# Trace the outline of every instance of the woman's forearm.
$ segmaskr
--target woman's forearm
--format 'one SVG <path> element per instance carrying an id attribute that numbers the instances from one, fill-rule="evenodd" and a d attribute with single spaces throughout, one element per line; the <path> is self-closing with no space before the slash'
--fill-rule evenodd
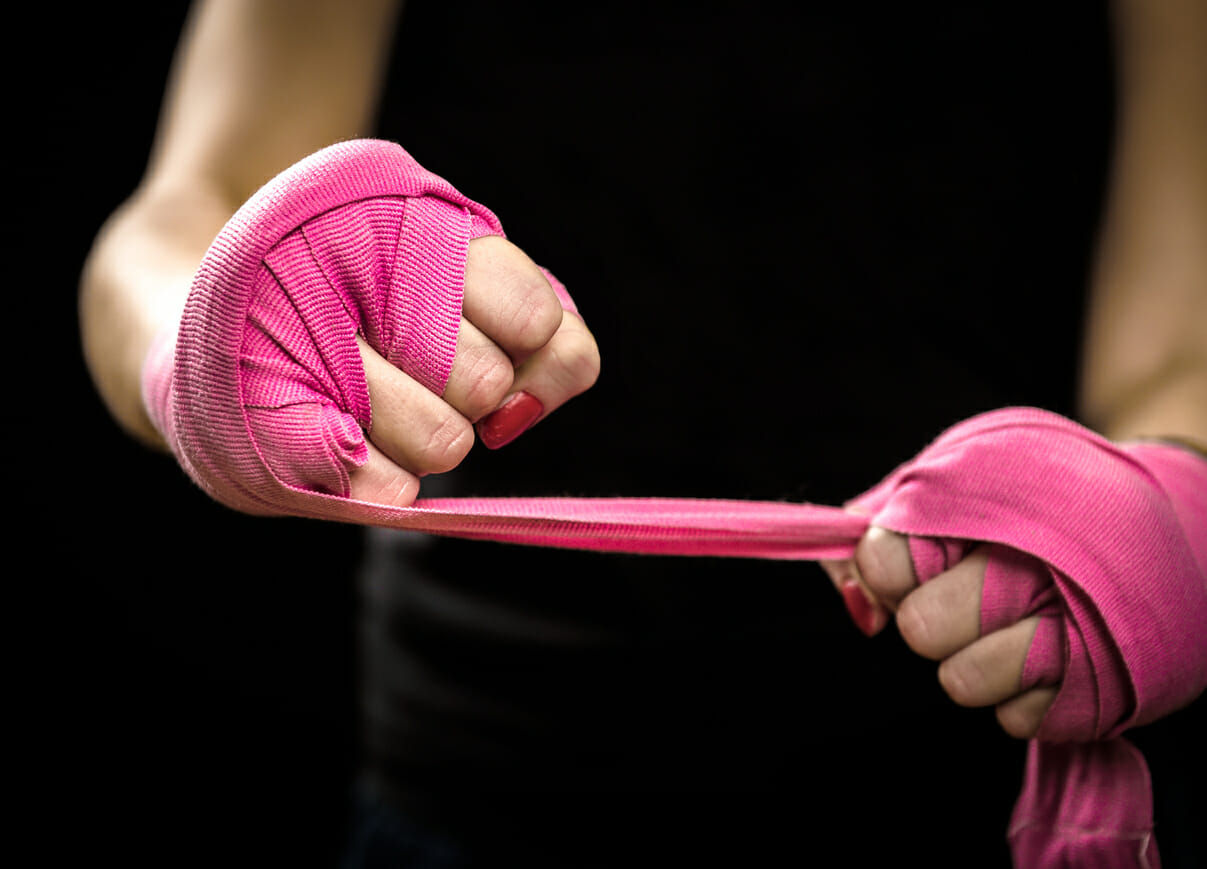
<path id="1" fill-rule="evenodd" d="M 154 336 L 177 323 L 194 273 L 209 245 L 235 209 L 265 181 L 304 155 L 335 141 L 366 134 L 372 125 L 396 18 L 402 5 L 398 0 L 199 0 L 192 9 L 175 58 L 149 164 L 141 185 L 100 230 L 86 263 L 79 288 L 80 319 L 85 361 L 103 401 L 123 428 L 151 445 L 162 444 L 141 403 L 141 368 Z"/>
<path id="2" fill-rule="evenodd" d="M 1114 167 L 1093 281 L 1082 378 L 1081 413 L 1086 421 L 1112 438 L 1173 437 L 1207 446 L 1207 5 L 1197 0 L 1120 0 L 1116 4 L 1119 83 L 1118 125 Z"/>
<path id="3" fill-rule="evenodd" d="M 163 446 L 142 405 L 140 385 L 143 360 L 156 334 L 177 324 L 193 275 L 208 246 L 232 212 L 233 204 L 199 186 L 174 194 L 142 190 L 114 213 L 97 237 L 84 268 L 80 283 L 79 308 L 84 358 L 100 396 L 115 419 L 124 429 L 149 445 Z"/>

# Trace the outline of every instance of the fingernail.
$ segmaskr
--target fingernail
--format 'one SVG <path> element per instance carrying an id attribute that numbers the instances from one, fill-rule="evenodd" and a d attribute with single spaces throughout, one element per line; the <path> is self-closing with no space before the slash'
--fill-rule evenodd
<path id="1" fill-rule="evenodd" d="M 841 585 L 841 593 L 845 604 L 856 626 L 867 636 L 872 636 L 877 632 L 879 618 L 876 609 L 855 580 L 848 580 Z"/>
<path id="2" fill-rule="evenodd" d="M 496 449 L 509 443 L 525 431 L 540 418 L 543 412 L 543 406 L 540 401 L 528 393 L 522 392 L 516 394 L 503 405 L 479 422 L 477 426 L 478 436 L 487 448 Z"/>

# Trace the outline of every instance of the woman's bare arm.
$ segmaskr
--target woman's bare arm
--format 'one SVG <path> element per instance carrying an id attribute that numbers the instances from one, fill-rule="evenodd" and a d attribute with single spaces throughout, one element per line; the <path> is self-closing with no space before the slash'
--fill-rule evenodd
<path id="1" fill-rule="evenodd" d="M 1085 420 L 1112 438 L 1173 437 L 1207 448 L 1207 5 L 1198 0 L 1117 0 L 1115 7 L 1120 99 L 1114 169 L 1093 283 L 1083 372 L 1081 413 Z"/>
<path id="2" fill-rule="evenodd" d="M 200 0 L 192 10 L 178 49 L 149 163 L 140 185 L 100 230 L 85 266 L 80 285 L 80 317 L 85 358 L 99 392 L 112 414 L 126 430 L 148 443 L 163 446 L 143 409 L 140 397 L 140 370 L 153 336 L 178 320 L 194 273 L 209 244 L 236 208 L 265 181 L 303 156 L 333 142 L 366 134 L 372 126 L 400 2 L 393 0 Z"/>

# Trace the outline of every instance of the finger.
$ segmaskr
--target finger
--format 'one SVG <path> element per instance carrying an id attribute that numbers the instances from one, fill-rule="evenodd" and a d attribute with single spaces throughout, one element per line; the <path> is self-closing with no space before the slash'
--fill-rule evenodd
<path id="1" fill-rule="evenodd" d="M 542 348 L 532 355 L 516 370 L 511 395 L 500 409 L 478 425 L 478 432 L 485 445 L 493 449 L 504 445 L 534 425 L 573 397 L 589 389 L 597 380 L 600 368 L 600 357 L 597 345 L 585 323 L 577 315 L 567 313 L 557 333 Z"/>
<path id="2" fill-rule="evenodd" d="M 458 333 L 456 354 L 442 399 L 470 422 L 476 421 L 499 406 L 512 389 L 515 371 L 512 361 L 502 350 L 472 323 L 463 319 Z"/>
<path id="3" fill-rule="evenodd" d="M 558 329 L 548 342 L 525 361 L 516 371 L 514 390 L 526 392 L 539 398 L 548 413 L 593 386 L 599 376 L 601 361 L 597 343 L 585 322 L 577 315 L 566 312 Z"/>
<path id="4" fill-rule="evenodd" d="M 939 667 L 939 679 L 944 689 L 955 702 L 963 706 L 979 707 L 1003 703 L 1019 694 L 1025 661 L 1039 621 L 1039 617 L 1031 617 L 977 640 L 944 660 Z"/>
<path id="5" fill-rule="evenodd" d="M 980 606 L 988 555 L 979 547 L 953 567 L 910 592 L 901 602 L 897 610 L 898 629 L 906 643 L 918 654 L 934 660 L 945 659 L 977 640 L 980 635 Z"/>
<path id="6" fill-rule="evenodd" d="M 879 605 L 860 577 L 857 565 L 853 559 L 821 560 L 821 565 L 840 594 L 851 618 L 858 629 L 867 636 L 871 637 L 880 632 L 888 623 L 888 612 Z"/>
<path id="7" fill-rule="evenodd" d="M 1057 687 L 1042 687 L 1027 691 L 998 705 L 996 711 L 996 716 L 1000 725 L 1009 735 L 1021 739 L 1032 739 L 1037 735 L 1047 712 L 1054 702 L 1058 692 Z"/>
<path id="8" fill-rule="evenodd" d="M 358 337 L 358 342 L 369 390 L 372 413 L 372 420 L 369 438 L 390 460 L 404 470 L 417 475 L 451 470 L 465 458 L 473 444 L 474 436 L 471 424 L 453 408 L 422 385 L 394 367 Z"/>
<path id="9" fill-rule="evenodd" d="M 365 464 L 353 471 L 350 477 L 350 497 L 356 500 L 399 507 L 410 507 L 420 492 L 420 480 L 416 475 L 400 467 L 370 442 L 368 442 L 369 457 Z"/>
<path id="10" fill-rule="evenodd" d="M 895 612 L 900 603 L 918 584 L 911 557 L 907 537 L 877 526 L 872 526 L 856 546 L 855 559 L 860 576 L 874 599 L 889 610 Z"/>
<path id="11" fill-rule="evenodd" d="M 561 304 L 548 280 L 532 260 L 513 244 L 498 236 L 486 236 L 470 241 L 463 295 L 463 316 L 510 357 L 513 364 L 518 365 L 546 344 L 559 329 L 563 316 Z"/>

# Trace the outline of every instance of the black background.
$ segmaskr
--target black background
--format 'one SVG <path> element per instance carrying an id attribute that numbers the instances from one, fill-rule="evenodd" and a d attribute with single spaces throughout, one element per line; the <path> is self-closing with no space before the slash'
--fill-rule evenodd
<path id="1" fill-rule="evenodd" d="M 145 451 L 118 431 L 94 395 L 80 357 L 74 301 L 80 266 L 98 226 L 140 179 L 186 3 L 173 2 L 128 8 L 92 4 L 69 12 L 61 3 L 26 9 L 6 27 L 6 151 L 9 211 L 3 241 L 9 281 L 8 397 L 3 410 L 14 522 L 9 522 L 10 717 L 18 727 L 8 746 L 19 774 L 10 780 L 22 808 L 19 823 L 48 865 L 88 855 L 114 855 L 126 865 L 234 864 L 331 865 L 339 845 L 354 757 L 353 591 L 345 567 L 361 549 L 356 529 L 291 520 L 247 519 L 213 505 L 168 460 Z M 614 278 L 598 252 L 573 236 L 573 221 L 541 221 L 542 210 L 524 202 L 524 180 L 486 164 L 479 175 L 454 177 L 465 192 L 499 208 L 512 234 L 540 250 L 571 250 L 563 258 L 583 276 L 575 295 L 594 300 L 600 343 L 630 354 L 656 340 L 634 319 L 590 291 Z M 1081 280 L 1105 164 L 1104 150 L 1075 161 L 1053 141 L 1048 178 L 1077 209 L 1054 212 L 1002 201 L 1002 225 L 1026 208 L 1032 222 L 1026 255 L 1064 280 Z M 1015 56 L 1021 69 L 995 86 L 1036 88 L 1025 70 L 1064 58 L 1077 99 L 1067 109 L 1103 138 L 1110 129 L 1103 14 L 1088 16 L 1085 42 L 1070 46 L 1046 42 L 1043 6 L 1030 9 L 1035 45 L 996 45 L 1002 57 Z M 739 479 L 684 478 L 636 467 L 631 478 L 609 478 L 616 492 L 836 499 L 853 491 L 850 478 L 818 474 L 805 491 L 747 491 Z M 618 450 L 666 421 L 651 408 L 626 405 L 626 384 L 602 380 L 600 394 L 566 413 L 565 430 L 578 437 L 603 413 L 615 421 L 606 438 Z M 449 65 L 470 94 L 465 111 L 473 136 L 513 140 L 507 129 L 474 126 L 490 114 L 490 78 L 505 73 L 517 88 L 529 73 L 518 48 L 510 70 Z M 866 466 L 865 486 L 936 432 L 938 410 L 921 413 Z M 878 236 L 897 238 L 896 256 L 915 256 L 910 222 L 960 203 L 955 195 L 920 201 L 915 215 L 866 215 Z M 408 122 L 388 110 L 382 125 L 430 167 L 440 140 L 426 141 L 422 105 Z M 863 68 L 876 87 L 891 87 L 904 55 L 888 42 L 871 51 Z M 1037 395 L 981 390 L 979 401 L 1040 403 L 1068 411 L 1068 386 L 1060 383 Z M 988 171 L 1033 159 L 985 133 L 978 140 Z M 1159 758 L 1162 743 L 1181 744 L 1199 716 L 1181 717 L 1141 737 Z M 461 26 L 456 14 L 431 4 L 417 11 L 414 33 Z M 838 364 L 871 367 L 867 347 L 880 337 L 853 335 Z M 640 21 L 645 38 L 687 39 L 671 17 Z M 952 372 L 956 383 L 1004 383 L 1003 372 L 987 366 Z M 651 203 L 640 219 L 654 245 L 660 220 L 692 221 L 693 214 L 668 215 Z M 518 11 L 540 50 L 556 53 L 537 12 Z M 964 76 L 936 61 L 929 79 L 965 96 Z M 1158 809 L 1193 818 L 1203 799 L 1179 792 Z M 946 330 L 989 313 L 988 302 L 971 294 Z M 527 156 L 573 176 L 576 157 L 561 151 Z M 631 143 L 616 156 L 621 166 L 636 166 L 649 143 Z M 770 63 L 798 45 L 786 38 L 750 63 Z M 597 39 L 620 42 L 626 28 L 600 20 Z M 742 106 L 740 82 L 717 97 L 730 109 Z M 685 432 L 718 422 L 703 414 L 682 420 Z M 440 158 L 449 166 L 473 162 L 454 148 Z M 1002 229 L 1001 256 L 1008 259 L 1017 238 Z M 489 22 L 460 34 L 471 41 L 491 32 Z M 947 404 L 940 413 L 961 415 L 983 408 Z M 684 263 L 673 251 L 660 260 L 668 271 Z M 993 232 L 994 220 L 968 227 L 969 234 Z M 518 146 L 502 145 L 495 152 L 501 165 Z M 884 124 L 898 131 L 912 119 L 889 117 Z M 1051 253 L 1062 239 L 1073 252 L 1058 259 Z M 710 385 L 682 402 L 702 405 Z M 949 257 L 954 280 L 969 265 Z M 598 247 L 634 243 L 622 233 Z M 851 455 L 878 448 L 853 441 Z M 1095 4 L 1071 4 L 1070 18 Z M 728 175 L 718 188 L 744 185 Z M 706 125 L 701 135 L 729 135 Z M 799 207 L 785 202 L 786 221 Z M 548 449 L 548 438 L 525 448 Z"/>

